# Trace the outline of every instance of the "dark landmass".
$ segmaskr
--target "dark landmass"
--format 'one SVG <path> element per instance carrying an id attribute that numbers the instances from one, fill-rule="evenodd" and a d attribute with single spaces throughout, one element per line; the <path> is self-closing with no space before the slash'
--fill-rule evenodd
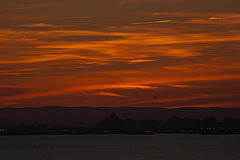
<path id="1" fill-rule="evenodd" d="M 58 126 L 48 127 L 44 124 L 34 125 L 29 126 L 23 123 L 19 124 L 15 126 L 0 126 L 0 135 L 72 135 L 95 134 L 114 134 L 145 135 L 151 135 L 157 133 L 161 133 L 170 134 L 174 133 L 189 134 L 200 134 L 204 135 L 219 134 L 240 134 L 240 119 L 226 118 L 221 122 L 217 121 L 217 118 L 213 116 L 207 117 L 201 120 L 196 118 L 192 119 L 188 118 L 179 118 L 175 116 L 171 117 L 162 125 L 156 120 L 145 119 L 145 120 L 122 119 L 118 117 L 114 112 L 111 115 L 105 118 L 95 127 L 90 128 L 82 127 Z"/>
<path id="2" fill-rule="evenodd" d="M 23 123 L 27 125 L 33 125 L 44 124 L 48 127 L 54 126 L 87 127 L 96 127 L 102 119 L 108 116 L 113 112 L 123 119 L 130 119 L 139 120 L 148 119 L 152 120 L 153 119 L 157 121 L 161 124 L 164 124 L 169 117 L 176 116 L 180 118 L 197 118 L 202 119 L 209 116 L 216 116 L 218 121 L 223 121 L 224 118 L 240 118 L 240 108 L 180 108 L 174 109 L 143 107 L 145 108 L 129 107 L 112 108 L 104 107 L 97 108 L 85 107 L 68 107 L 50 106 L 35 108 L 4 108 L 0 109 L 0 125 L 18 125 L 19 123 Z"/>
<path id="3" fill-rule="evenodd" d="M 100 108 L 80 107 L 76 108 L 60 107 L 41 107 L 39 108 L 6 108 L 0 109 L 0 135 L 54 135 L 65 134 L 69 135 L 94 134 L 144 134 L 165 133 L 206 134 L 204 135 L 213 134 L 240 134 L 240 108 L 183 108 L 175 109 L 153 108 Z"/>
<path id="4" fill-rule="evenodd" d="M 114 112 L 110 116 L 102 120 L 96 129 L 97 133 L 113 133 L 136 134 L 143 134 L 166 133 L 170 133 L 201 134 L 205 135 L 212 134 L 240 134 L 240 119 L 226 118 L 221 122 L 217 121 L 217 118 L 213 116 L 207 117 L 201 120 L 197 118 L 189 119 L 191 118 L 179 118 L 175 116 L 171 117 L 162 125 L 157 122 L 159 121 L 146 119 L 147 120 L 135 120 L 127 119 L 123 120 L 118 117 Z"/>

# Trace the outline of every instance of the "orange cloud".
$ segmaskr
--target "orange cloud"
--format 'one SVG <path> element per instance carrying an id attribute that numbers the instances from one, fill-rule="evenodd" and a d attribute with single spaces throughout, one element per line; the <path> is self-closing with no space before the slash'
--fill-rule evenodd
<path id="1" fill-rule="evenodd" d="M 147 22 L 136 22 L 131 24 L 152 24 L 165 23 L 172 22 L 172 20 L 157 20 L 159 21 Z"/>
<path id="2" fill-rule="evenodd" d="M 112 104 L 117 103 L 121 104 L 124 102 L 114 101 L 115 97 L 119 97 L 126 102 L 136 102 L 132 99 L 140 99 L 148 94 L 162 92 L 161 88 L 177 91 L 190 92 L 194 90 L 204 90 L 208 93 L 210 87 L 202 88 L 185 82 L 209 81 L 232 80 L 240 78 L 239 71 L 239 47 L 240 35 L 239 26 L 240 18 L 239 13 L 197 12 L 176 12 L 159 12 L 152 10 L 139 10 L 130 6 L 137 6 L 129 3 L 152 2 L 145 0 L 128 0 L 121 3 L 130 5 L 117 7 L 125 7 L 122 12 L 117 9 L 109 15 L 107 10 L 100 12 L 91 9 L 84 14 L 69 10 L 61 10 L 61 13 L 56 12 L 57 6 L 53 8 L 35 11 L 38 8 L 47 8 L 51 4 L 43 4 L 37 7 L 37 4 L 15 5 L 13 3 L 0 13 L 0 18 L 4 17 L 5 23 L 5 28 L 0 28 L 0 80 L 1 86 L 12 86 L 12 90 L 18 86 L 31 87 L 27 92 L 11 95 L 2 93 L 1 103 L 13 105 L 16 103 L 23 104 L 34 100 L 34 98 L 44 100 L 60 96 L 72 97 L 76 95 L 92 96 L 101 95 L 106 97 L 99 97 L 112 100 Z M 184 97 L 181 92 L 179 95 L 166 97 L 165 103 L 183 98 L 195 98 L 188 95 Z M 223 93 L 232 87 L 220 89 Z M 32 9 L 20 13 L 19 10 Z M 204 97 L 195 93 L 196 97 Z M 154 103 L 153 98 L 149 103 Z M 207 96 L 217 96 L 213 94 Z M 131 94 L 131 96 L 122 96 Z M 33 9 L 34 13 L 30 14 Z"/>
<path id="3" fill-rule="evenodd" d="M 4 9 L 0 9 L 0 10 L 4 11 L 11 10 L 20 10 L 35 9 L 42 8 L 46 8 L 54 6 L 59 5 L 59 3 L 55 3 L 48 2 L 44 3 L 37 3 L 33 4 L 15 3 L 5 4 L 5 5 L 3 4 Z"/>
<path id="4" fill-rule="evenodd" d="M 95 94 L 99 95 L 106 96 L 121 97 L 125 97 L 125 96 L 113 93 L 107 92 L 99 92 Z"/>
<path id="5" fill-rule="evenodd" d="M 141 3 L 147 3 L 156 2 L 160 0 L 113 0 L 121 4 L 126 4 Z M 181 1 L 179 0 L 167 0 L 170 1 L 174 1 L 172 2 L 177 1 Z"/>
<path id="6" fill-rule="evenodd" d="M 221 104 L 223 105 L 225 103 L 206 103 L 203 105 L 194 105 L 184 106 L 179 103 L 182 101 L 191 100 L 202 100 L 212 98 L 213 98 L 232 97 L 230 96 L 236 97 L 240 95 L 238 94 L 231 94 L 223 95 L 225 94 L 220 95 L 202 94 L 199 95 L 196 95 L 191 97 L 187 96 L 189 97 L 174 98 L 166 99 L 157 99 L 149 100 L 151 99 L 144 100 L 146 99 L 140 100 L 136 100 L 136 101 L 125 104 L 125 106 L 134 106 L 138 104 L 152 104 L 156 103 L 173 102 L 177 102 L 180 104 L 177 107 L 168 107 L 171 108 L 188 107 L 206 107 L 216 107 L 216 104 Z M 232 103 L 239 103 L 237 102 L 229 102 Z"/>
<path id="7" fill-rule="evenodd" d="M 208 19 L 213 20 L 218 20 L 223 18 L 215 17 L 211 17 Z"/>
<path id="8" fill-rule="evenodd" d="M 21 27 L 54 27 L 54 25 L 43 23 L 39 23 L 37 24 L 22 25 L 18 25 Z"/>
<path id="9" fill-rule="evenodd" d="M 137 63 L 150 62 L 156 61 L 157 60 L 149 59 L 136 59 L 134 60 L 130 60 L 129 64 L 130 63 Z"/>
<path id="10" fill-rule="evenodd" d="M 228 102 L 224 103 L 215 103 L 203 104 L 189 105 L 185 106 L 187 105 L 180 105 L 176 107 L 165 107 L 170 109 L 181 108 L 194 107 L 207 108 L 212 107 L 216 107 L 231 108 L 237 108 L 239 107 L 239 103 L 233 102 Z"/>
<path id="11" fill-rule="evenodd" d="M 61 18 L 68 19 L 91 19 L 96 17 L 94 16 L 83 16 L 81 17 L 63 17 Z"/>

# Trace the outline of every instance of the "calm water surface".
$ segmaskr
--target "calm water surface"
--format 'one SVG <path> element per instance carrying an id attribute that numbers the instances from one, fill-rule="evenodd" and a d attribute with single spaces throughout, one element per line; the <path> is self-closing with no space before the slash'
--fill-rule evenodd
<path id="1" fill-rule="evenodd" d="M 74 136 L 70 135 L 62 136 L 0 136 L 0 160 L 240 160 L 240 135 L 210 135 L 206 136 L 196 135 L 165 135 L 162 134 L 158 135 L 105 135 L 80 135 Z"/>

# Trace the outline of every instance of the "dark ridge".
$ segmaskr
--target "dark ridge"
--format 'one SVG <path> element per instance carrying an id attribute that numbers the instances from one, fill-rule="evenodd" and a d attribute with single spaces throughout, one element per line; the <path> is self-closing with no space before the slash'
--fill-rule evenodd
<path id="1" fill-rule="evenodd" d="M 176 116 L 180 118 L 197 118 L 202 119 L 209 116 L 215 116 L 220 121 L 226 118 L 240 118 L 240 108 L 216 108 L 218 107 L 210 108 L 177 108 L 173 109 L 150 107 L 140 107 L 142 108 L 134 107 L 118 107 L 120 108 L 102 107 L 97 108 L 82 106 L 84 107 L 75 107 L 53 106 L 43 106 L 45 107 L 33 108 L 4 108 L 0 109 L 0 125 L 15 125 L 20 123 L 24 123 L 29 125 L 34 124 L 45 124 L 50 126 L 53 125 L 83 126 L 84 127 L 93 127 L 97 126 L 100 121 L 109 115 L 114 112 L 123 119 L 133 119 L 137 120 L 146 119 L 153 119 L 158 121 L 163 124 L 169 117 Z"/>

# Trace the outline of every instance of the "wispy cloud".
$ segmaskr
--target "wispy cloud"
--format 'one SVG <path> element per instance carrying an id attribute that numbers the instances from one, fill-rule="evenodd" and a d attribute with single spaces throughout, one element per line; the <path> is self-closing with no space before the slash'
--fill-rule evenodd
<path id="1" fill-rule="evenodd" d="M 236 100 L 233 101 L 235 102 L 231 102 L 234 98 L 235 99 L 240 96 L 238 94 L 226 95 L 213 95 L 208 94 L 204 95 L 198 95 L 190 97 L 177 98 L 171 99 L 165 99 L 139 100 L 126 104 L 126 106 L 134 106 L 138 105 L 143 106 L 154 105 L 154 103 L 160 105 L 158 106 L 162 106 L 170 108 L 187 107 L 195 106 L 201 107 L 199 106 L 206 107 L 213 107 L 213 104 L 215 104 L 214 107 L 218 106 L 216 105 L 218 104 L 222 104 L 219 102 L 220 103 L 212 103 L 217 100 L 222 99 L 223 102 L 222 103 L 224 104 L 224 98 L 227 104 L 228 103 L 235 103 L 235 104 L 239 102 Z M 226 101 L 231 101 L 229 102 Z M 185 105 L 188 104 L 190 105 Z"/>
<path id="2" fill-rule="evenodd" d="M 120 97 L 125 97 L 125 96 L 114 93 L 106 92 L 99 92 L 95 94 L 98 94 L 96 95 L 107 96 Z"/>
<path id="3" fill-rule="evenodd" d="M 202 56 L 202 54 L 197 52 L 192 51 L 188 49 L 187 50 L 185 49 L 170 49 L 166 51 L 165 50 L 163 54 L 167 56 L 173 56 L 181 58 L 187 57 Z"/>
<path id="4" fill-rule="evenodd" d="M 48 3 L 49 2 L 45 3 L 36 3 L 32 4 L 20 3 L 14 3 L 10 4 L 12 3 L 6 5 L 2 5 L 2 8 L 0 8 L 0 11 L 15 10 L 27 10 L 32 9 L 45 8 L 55 6 L 59 4 L 60 3 L 50 3 L 52 2 Z"/>
<path id="5" fill-rule="evenodd" d="M 43 23 L 39 23 L 35 24 L 30 24 L 22 25 L 18 25 L 21 27 L 54 27 L 54 25 Z"/>
<path id="6" fill-rule="evenodd" d="M 232 93 L 239 93 L 238 84 L 240 65 L 239 49 L 240 33 L 239 29 L 240 19 L 240 12 L 234 7 L 239 2 L 227 3 L 233 7 L 224 6 L 222 1 L 206 7 L 206 3 L 213 3 L 206 0 L 191 1 L 187 0 L 114 0 L 101 2 L 96 0 L 92 1 L 76 1 L 49 3 L 42 3 L 26 1 L 14 3 L 6 0 L 0 7 L 0 19 L 4 20 L 0 29 L 0 86 L 12 86 L 1 92 L 1 103 L 12 106 L 16 105 L 23 106 L 39 103 L 44 104 L 48 102 L 68 105 L 71 98 L 71 104 L 78 102 L 84 105 L 93 104 L 97 106 L 108 101 L 113 105 L 120 106 L 125 103 L 140 102 L 145 106 L 145 102 L 151 104 L 171 104 L 172 100 L 176 106 L 188 106 L 182 101 L 190 101 L 189 106 L 195 101 L 211 98 L 211 104 L 220 99 L 214 97 Z M 234 99 L 226 98 L 226 103 L 232 103 Z M 162 99 L 153 99 L 152 97 L 159 94 Z M 218 81 L 223 81 L 226 83 L 215 86 Z M 17 86 L 26 87 L 30 86 L 34 88 L 21 89 Z M 91 97 L 98 98 L 93 103 Z M 15 90 L 22 90 L 14 94 Z"/>
<path id="7" fill-rule="evenodd" d="M 208 19 L 213 20 L 218 20 L 223 18 L 215 17 L 211 17 Z"/>
<path id="8" fill-rule="evenodd" d="M 157 61 L 153 59 L 133 59 L 135 60 L 130 60 L 129 64 L 130 63 L 139 63 L 150 62 Z"/>
<path id="9" fill-rule="evenodd" d="M 0 99 L 3 105 L 4 104 L 12 102 L 16 102 L 24 100 L 42 97 L 50 96 L 69 95 L 78 93 L 82 93 L 90 91 L 102 90 L 109 89 L 156 89 L 159 87 L 153 87 L 141 85 L 118 84 L 112 85 L 108 85 L 110 84 L 105 85 L 99 84 L 101 85 L 95 85 L 81 86 L 77 86 L 65 88 L 51 89 L 53 88 L 43 88 L 42 91 L 38 92 L 34 92 L 21 94 L 10 96 L 4 96 L 1 98 Z M 95 94 L 109 96 L 121 97 L 125 97 L 127 96 L 120 95 L 113 93 L 101 91 L 102 92 L 98 92 Z"/>
<path id="10" fill-rule="evenodd" d="M 60 18 L 67 19 L 92 19 L 96 17 L 94 16 L 82 16 L 80 17 L 62 17 Z"/>
<path id="11" fill-rule="evenodd" d="M 159 21 L 145 22 L 136 22 L 131 24 L 137 24 L 135 25 L 140 24 L 152 24 L 165 23 L 172 22 L 172 20 L 157 20 Z"/>

